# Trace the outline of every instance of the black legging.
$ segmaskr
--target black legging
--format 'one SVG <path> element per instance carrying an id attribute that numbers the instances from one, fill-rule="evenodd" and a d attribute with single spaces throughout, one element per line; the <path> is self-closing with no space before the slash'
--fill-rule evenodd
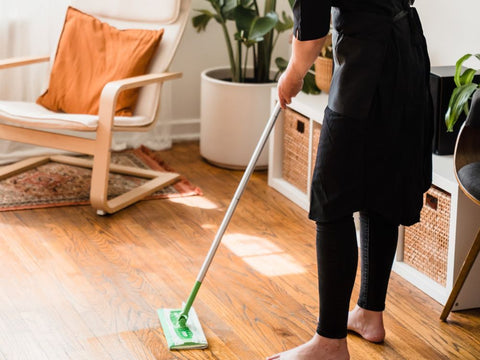
<path id="1" fill-rule="evenodd" d="M 358 251 L 356 237 L 356 231 L 353 216 L 348 217 L 332 222 L 317 222 L 317 255 L 320 309 L 319 323 L 317 329 L 317 334 L 330 338 L 344 338 L 347 334 L 347 324 L 350 298 L 355 280 L 358 260 Z M 361 261 L 361 288 L 358 301 L 358 305 L 364 309 L 376 311 L 383 311 L 385 307 L 385 301 L 389 278 L 397 244 L 398 232 L 398 226 L 387 222 L 381 216 L 363 211 L 360 215 Z"/>

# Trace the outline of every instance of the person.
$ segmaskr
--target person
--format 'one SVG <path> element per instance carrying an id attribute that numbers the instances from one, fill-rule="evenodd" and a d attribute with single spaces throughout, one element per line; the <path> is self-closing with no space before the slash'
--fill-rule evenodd
<path id="1" fill-rule="evenodd" d="M 433 116 L 429 83 L 430 65 L 426 43 L 418 14 L 411 0 L 296 0 L 294 4 L 294 33 L 291 56 L 287 69 L 278 81 L 278 99 L 283 109 L 301 89 L 304 77 L 318 55 L 332 24 L 334 55 L 334 70 L 329 94 L 328 105 L 325 109 L 311 189 L 309 218 L 316 222 L 316 237 L 319 293 L 319 318 L 316 332 L 310 341 L 291 350 L 269 357 L 268 360 L 350 359 L 346 338 L 348 330 L 356 332 L 368 341 L 383 342 L 385 335 L 383 314 L 389 278 L 396 249 L 399 224 L 410 225 L 418 222 L 423 202 L 423 193 L 430 187 L 432 178 L 432 150 Z M 361 285 L 357 306 L 349 313 L 349 304 L 357 270 L 358 249 L 353 215 L 356 211 L 360 214 Z"/>

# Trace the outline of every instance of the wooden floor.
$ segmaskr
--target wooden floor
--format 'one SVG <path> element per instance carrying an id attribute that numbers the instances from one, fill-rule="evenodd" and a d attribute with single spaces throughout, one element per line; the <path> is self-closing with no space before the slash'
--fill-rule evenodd
<path id="1" fill-rule="evenodd" d="M 219 224 L 243 172 L 219 169 L 200 160 L 197 143 L 182 143 L 161 154 L 168 164 L 186 176 L 204 191 L 204 195 L 176 200 L 144 201 L 112 216 L 100 217 L 88 206 L 58 208 L 0 213 L 0 359 L 60 360 L 65 359 L 190 359 L 241 360 L 262 359 L 266 356 L 295 346 L 309 339 L 314 332 L 317 313 L 316 271 L 313 223 L 306 218 L 306 213 L 267 185 L 267 172 L 255 173 L 245 193 L 194 305 L 209 341 L 209 350 L 169 352 L 156 313 L 157 308 L 178 308 L 188 295 Z M 480 310 L 452 313 L 447 324 L 439 321 L 442 306 L 393 273 L 385 318 L 387 336 L 384 345 L 369 344 L 353 334 L 348 337 L 351 359 L 480 359 Z M 354 290 L 352 305 L 358 292 L 358 283 Z"/>

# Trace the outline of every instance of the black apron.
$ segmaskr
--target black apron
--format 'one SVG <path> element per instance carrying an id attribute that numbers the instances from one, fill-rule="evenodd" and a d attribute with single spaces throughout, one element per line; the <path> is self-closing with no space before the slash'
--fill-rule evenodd
<path id="1" fill-rule="evenodd" d="M 418 221 L 423 202 L 423 193 L 431 186 L 432 170 L 432 140 L 433 128 L 432 107 L 429 84 L 430 64 L 422 28 L 417 12 L 406 1 L 398 1 L 398 8 L 392 8 L 391 15 L 373 8 L 357 10 L 334 7 L 332 20 L 334 29 L 334 72 L 320 138 L 311 192 L 310 219 L 318 221 L 332 221 L 361 210 L 376 212 L 395 224 L 411 225 Z"/>

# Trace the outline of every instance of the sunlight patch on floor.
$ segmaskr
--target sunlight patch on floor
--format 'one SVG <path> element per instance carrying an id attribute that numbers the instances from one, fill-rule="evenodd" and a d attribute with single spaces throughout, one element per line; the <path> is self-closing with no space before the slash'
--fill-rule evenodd
<path id="1" fill-rule="evenodd" d="M 218 224 L 202 224 L 202 228 L 205 229 L 214 230 L 215 232 L 218 228 Z"/>
<path id="2" fill-rule="evenodd" d="M 168 199 L 172 202 L 177 203 L 191 207 L 195 207 L 203 209 L 217 209 L 218 207 L 217 205 L 203 196 L 191 196 L 187 197 L 181 197 Z"/>
<path id="3" fill-rule="evenodd" d="M 306 271 L 291 255 L 287 254 L 279 247 L 267 239 L 260 237 L 243 234 L 226 234 L 222 241 L 226 247 L 236 255 L 240 257 L 251 267 L 262 274 L 268 276 L 278 276 L 304 273 Z"/>

